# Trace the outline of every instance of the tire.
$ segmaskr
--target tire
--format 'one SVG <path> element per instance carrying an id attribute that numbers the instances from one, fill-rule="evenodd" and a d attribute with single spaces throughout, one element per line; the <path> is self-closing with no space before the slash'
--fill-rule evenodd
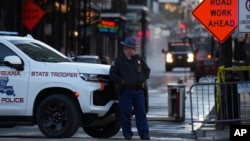
<path id="1" fill-rule="evenodd" d="M 10 125 L 6 124 L 0 124 L 0 128 L 12 128 L 16 126 L 17 125 L 8 124 Z"/>
<path id="2" fill-rule="evenodd" d="M 172 67 L 165 65 L 165 71 L 167 72 L 172 71 Z"/>
<path id="3" fill-rule="evenodd" d="M 195 71 L 196 68 L 194 67 L 190 67 L 190 71 Z"/>
<path id="4" fill-rule="evenodd" d="M 79 128 L 81 123 L 80 116 L 80 111 L 77 107 L 74 101 L 69 97 L 65 95 L 57 94 L 55 94 L 48 97 L 42 101 L 38 108 L 37 113 L 37 123 L 40 130 L 45 136 L 53 138 L 67 138 L 72 136 Z"/>
<path id="5" fill-rule="evenodd" d="M 198 83 L 200 78 L 199 76 L 195 76 L 195 82 Z"/>
<path id="6" fill-rule="evenodd" d="M 167 72 L 172 71 L 172 68 L 166 68 L 166 70 Z"/>
<path id="7" fill-rule="evenodd" d="M 107 125 L 99 127 L 83 127 L 83 129 L 85 132 L 85 133 L 94 138 L 108 138 L 112 137 L 117 134 L 120 130 L 121 126 L 120 121 L 118 118 L 116 120 L 112 122 Z"/>

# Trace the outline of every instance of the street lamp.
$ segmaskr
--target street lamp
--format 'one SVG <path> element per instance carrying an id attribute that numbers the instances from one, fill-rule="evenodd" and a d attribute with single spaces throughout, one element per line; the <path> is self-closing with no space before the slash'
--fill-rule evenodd
<path id="1" fill-rule="evenodd" d="M 83 26 L 84 24 L 83 29 L 83 48 L 84 46 L 83 52 L 78 52 L 84 54 L 89 54 L 90 52 L 90 42 L 87 38 L 87 30 L 88 26 L 89 26 L 99 21 L 100 19 L 100 15 L 101 11 L 99 7 L 93 2 L 90 0 L 84 0 L 83 7 Z"/>
<path id="2" fill-rule="evenodd" d="M 83 5 L 88 6 L 84 8 L 84 16 L 85 18 L 84 23 L 89 24 L 93 24 L 100 20 L 100 14 L 101 12 L 99 6 L 94 3 L 90 1 L 91 2 L 86 2 L 89 0 L 85 0 L 85 4 Z"/>

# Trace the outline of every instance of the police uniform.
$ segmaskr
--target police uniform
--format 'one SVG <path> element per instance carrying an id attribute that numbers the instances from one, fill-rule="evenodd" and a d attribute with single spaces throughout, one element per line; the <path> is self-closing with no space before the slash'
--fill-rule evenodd
<path id="1" fill-rule="evenodd" d="M 146 116 L 145 98 L 144 94 L 143 85 L 145 81 L 149 78 L 150 70 L 150 69 L 143 59 L 139 55 L 135 55 L 130 59 L 127 58 L 125 54 L 123 54 L 118 57 L 111 63 L 110 74 L 111 79 L 116 83 L 121 85 L 121 89 L 118 100 L 119 100 L 119 104 L 121 121 L 123 136 L 127 139 L 126 137 L 131 137 L 132 139 L 133 134 L 131 130 L 131 117 L 132 109 L 134 109 L 134 112 L 136 120 L 136 124 L 139 136 L 143 139 L 149 139 L 149 129 Z"/>

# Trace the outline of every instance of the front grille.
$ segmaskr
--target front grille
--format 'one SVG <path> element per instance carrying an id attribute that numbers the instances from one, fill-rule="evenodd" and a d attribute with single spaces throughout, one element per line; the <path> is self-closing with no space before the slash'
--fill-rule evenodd
<path id="1" fill-rule="evenodd" d="M 104 90 L 95 90 L 93 93 L 93 104 L 97 106 L 103 106 L 107 104 L 110 100 L 116 100 L 118 99 L 116 94 L 115 92 L 114 85 L 110 83 L 107 83 L 104 88 Z"/>
<path id="2" fill-rule="evenodd" d="M 185 54 L 177 54 L 179 55 L 174 55 L 174 61 L 180 61 L 178 62 L 182 61 L 183 62 L 184 61 L 185 63 L 187 59 L 187 55 Z"/>
<path id="3" fill-rule="evenodd" d="M 185 54 L 178 54 L 177 56 L 177 54 L 173 56 L 173 60 L 174 60 L 173 64 L 176 66 L 184 67 L 188 65 L 189 63 L 187 61 L 187 55 Z"/>

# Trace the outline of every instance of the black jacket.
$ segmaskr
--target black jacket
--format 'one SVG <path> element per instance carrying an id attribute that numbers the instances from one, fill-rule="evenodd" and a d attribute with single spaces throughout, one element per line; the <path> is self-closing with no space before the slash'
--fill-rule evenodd
<path id="1" fill-rule="evenodd" d="M 116 84 L 117 83 L 124 85 L 138 85 L 142 84 L 145 80 L 149 78 L 150 73 L 150 69 L 146 63 L 143 58 L 138 55 L 133 56 L 131 59 L 127 59 L 124 53 L 114 60 L 111 64 L 110 72 L 109 72 L 112 82 L 113 80 Z"/>

